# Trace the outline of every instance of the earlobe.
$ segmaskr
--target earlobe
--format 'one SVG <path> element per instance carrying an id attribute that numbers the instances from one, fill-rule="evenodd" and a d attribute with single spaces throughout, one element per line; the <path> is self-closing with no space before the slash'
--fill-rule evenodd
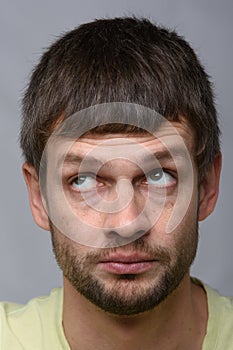
<path id="1" fill-rule="evenodd" d="M 200 185 L 199 194 L 199 214 L 198 218 L 200 222 L 201 221 L 205 219 L 211 214 L 215 207 L 217 201 L 219 190 L 219 184 L 222 162 L 222 157 L 220 152 L 215 158 L 209 169 L 207 171 Z"/>
<path id="2" fill-rule="evenodd" d="M 41 194 L 39 182 L 38 175 L 35 169 L 31 164 L 26 162 L 27 163 L 24 163 L 22 168 L 25 181 L 27 186 L 29 197 L 30 205 L 34 219 L 38 226 L 48 231 L 50 230 L 48 215 L 42 201 L 42 194 Z"/>

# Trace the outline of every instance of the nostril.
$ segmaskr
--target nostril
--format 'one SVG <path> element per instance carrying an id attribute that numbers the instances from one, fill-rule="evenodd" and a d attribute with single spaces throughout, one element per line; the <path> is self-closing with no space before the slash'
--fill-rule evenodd
<path id="1" fill-rule="evenodd" d="M 106 237 L 110 239 L 119 239 L 121 236 L 121 239 L 126 240 L 130 240 L 131 242 L 141 237 L 146 234 L 146 231 L 144 230 L 138 230 L 137 232 L 133 233 L 127 233 L 119 232 L 112 230 L 108 232 L 107 231 Z"/>
<path id="2" fill-rule="evenodd" d="M 145 230 L 141 230 L 137 231 L 134 235 L 134 238 L 135 240 L 141 237 L 147 233 Z"/>
<path id="3" fill-rule="evenodd" d="M 120 235 L 115 231 L 113 230 L 108 232 L 107 232 L 106 236 L 108 237 L 106 238 L 113 239 L 114 239 L 118 236 Z"/>
<path id="4" fill-rule="evenodd" d="M 118 232 L 114 230 L 112 230 L 106 233 L 106 238 L 116 245 L 124 245 L 129 243 L 135 241 L 144 235 L 147 234 L 147 231 L 143 230 L 138 230 L 137 232 L 128 234 L 123 234 L 122 232 Z"/>

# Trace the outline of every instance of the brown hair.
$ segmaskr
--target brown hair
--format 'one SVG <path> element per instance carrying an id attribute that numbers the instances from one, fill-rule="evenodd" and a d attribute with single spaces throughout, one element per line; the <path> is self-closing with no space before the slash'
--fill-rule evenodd
<path id="1" fill-rule="evenodd" d="M 47 140 L 56 125 L 76 112 L 92 105 L 109 102 L 125 102 L 134 103 L 148 107 L 159 113 L 170 121 L 178 121 L 184 117 L 194 132 L 196 161 L 199 169 L 199 176 L 203 174 L 220 149 L 218 124 L 211 85 L 209 78 L 194 52 L 187 42 L 175 32 L 152 24 L 149 20 L 130 17 L 125 18 L 103 19 L 84 24 L 62 36 L 43 54 L 41 60 L 34 70 L 23 100 L 23 116 L 20 141 L 24 156 L 38 171 L 42 154 Z M 137 128 L 133 129 L 116 125 L 106 128 L 101 127 L 99 131 L 110 132 L 138 132 Z"/>

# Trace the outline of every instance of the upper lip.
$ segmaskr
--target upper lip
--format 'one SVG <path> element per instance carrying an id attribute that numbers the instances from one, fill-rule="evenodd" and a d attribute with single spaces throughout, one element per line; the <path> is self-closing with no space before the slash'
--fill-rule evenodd
<path id="1" fill-rule="evenodd" d="M 109 262 L 128 263 L 133 263 L 149 261 L 153 261 L 157 260 L 149 256 L 137 253 L 138 254 L 128 254 L 130 255 L 122 254 L 113 254 L 108 257 L 101 259 L 100 263 L 101 262 Z"/>

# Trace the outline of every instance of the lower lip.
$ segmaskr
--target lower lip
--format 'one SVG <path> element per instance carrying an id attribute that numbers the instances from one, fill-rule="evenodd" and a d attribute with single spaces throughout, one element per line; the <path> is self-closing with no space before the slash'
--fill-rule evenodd
<path id="1" fill-rule="evenodd" d="M 105 262 L 99 263 L 100 268 L 105 271 L 110 273 L 119 274 L 139 274 L 147 271 L 154 267 L 156 263 L 156 261 L 142 261 L 140 262 L 133 262 L 129 263 L 117 262 Z"/>

